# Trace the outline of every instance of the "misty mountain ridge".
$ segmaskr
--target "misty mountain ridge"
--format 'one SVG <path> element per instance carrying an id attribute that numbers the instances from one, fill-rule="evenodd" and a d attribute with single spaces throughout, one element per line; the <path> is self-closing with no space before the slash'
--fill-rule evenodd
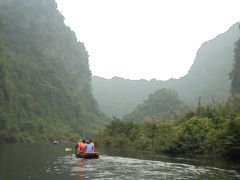
<path id="1" fill-rule="evenodd" d="M 190 105 L 197 105 L 198 97 L 201 96 L 203 100 L 212 101 L 212 99 L 223 101 L 228 98 L 230 91 L 230 85 L 229 74 L 231 71 L 233 66 L 234 52 L 234 44 L 240 37 L 239 22 L 229 28 L 229 30 L 217 36 L 211 40 L 204 42 L 196 53 L 196 57 L 193 64 L 186 75 L 178 79 L 170 79 L 166 81 L 151 79 L 153 80 L 132 80 L 116 77 L 109 79 L 93 76 L 92 80 L 93 94 L 99 104 L 101 110 L 108 115 L 121 117 L 126 114 L 128 114 L 144 100 L 147 99 L 148 95 L 162 88 L 174 89 L 178 94 L 180 99 Z"/>

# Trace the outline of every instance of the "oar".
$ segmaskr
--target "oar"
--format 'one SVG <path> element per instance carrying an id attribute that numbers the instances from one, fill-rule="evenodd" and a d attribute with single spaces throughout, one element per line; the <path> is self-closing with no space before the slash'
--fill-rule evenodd
<path id="1" fill-rule="evenodd" d="M 70 148 L 65 148 L 65 150 L 66 152 L 71 151 L 73 150 Z"/>

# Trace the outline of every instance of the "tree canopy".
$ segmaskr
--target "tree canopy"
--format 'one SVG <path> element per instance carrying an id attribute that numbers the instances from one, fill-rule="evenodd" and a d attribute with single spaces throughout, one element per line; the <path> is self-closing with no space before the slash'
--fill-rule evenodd
<path id="1" fill-rule="evenodd" d="M 167 119 L 173 119 L 177 116 L 176 115 L 185 110 L 187 107 L 178 97 L 177 93 L 173 90 L 163 88 L 149 95 L 148 99 L 146 100 L 140 105 L 135 109 L 134 108 L 133 112 L 128 115 L 124 116 L 124 119 L 135 120 L 143 120 L 148 117 L 153 117 L 162 119 L 166 120 Z"/>
<path id="2" fill-rule="evenodd" d="M 0 0 L 0 17 L 2 26 L 0 26 L 2 43 L 0 47 L 0 99 L 0 141 L 13 141 L 30 142 L 39 141 L 43 142 L 55 139 L 72 140 L 82 135 L 92 135 L 100 125 L 105 117 L 98 111 L 98 106 L 91 93 L 91 73 L 89 69 L 88 58 L 88 54 L 83 43 L 78 41 L 73 31 L 64 24 L 64 18 L 61 13 L 57 10 L 57 6 L 54 0 L 30 0 L 26 1 L 10 0 Z"/>

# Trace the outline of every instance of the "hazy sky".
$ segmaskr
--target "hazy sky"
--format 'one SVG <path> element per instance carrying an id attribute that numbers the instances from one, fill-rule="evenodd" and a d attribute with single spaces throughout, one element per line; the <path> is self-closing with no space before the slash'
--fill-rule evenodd
<path id="1" fill-rule="evenodd" d="M 117 76 L 129 79 L 153 79 L 166 80 L 170 78 L 179 78 L 186 74 L 193 63 L 197 52 L 203 42 L 207 41 L 228 30 L 232 25 L 240 20 L 240 0 L 56 0 L 59 9 L 65 17 L 65 22 L 76 34 L 79 41 L 83 42 L 90 56 L 89 58 L 90 68 L 93 75 L 109 78 Z"/>

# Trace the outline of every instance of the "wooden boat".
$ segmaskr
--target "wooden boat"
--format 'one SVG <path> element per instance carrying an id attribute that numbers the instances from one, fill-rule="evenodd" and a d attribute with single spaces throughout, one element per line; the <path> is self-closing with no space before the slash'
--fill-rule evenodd
<path id="1" fill-rule="evenodd" d="M 79 152 L 77 152 L 75 153 L 76 157 L 80 158 L 93 159 L 98 159 L 99 157 L 99 153 L 95 152 L 83 152 L 85 153 Z"/>

